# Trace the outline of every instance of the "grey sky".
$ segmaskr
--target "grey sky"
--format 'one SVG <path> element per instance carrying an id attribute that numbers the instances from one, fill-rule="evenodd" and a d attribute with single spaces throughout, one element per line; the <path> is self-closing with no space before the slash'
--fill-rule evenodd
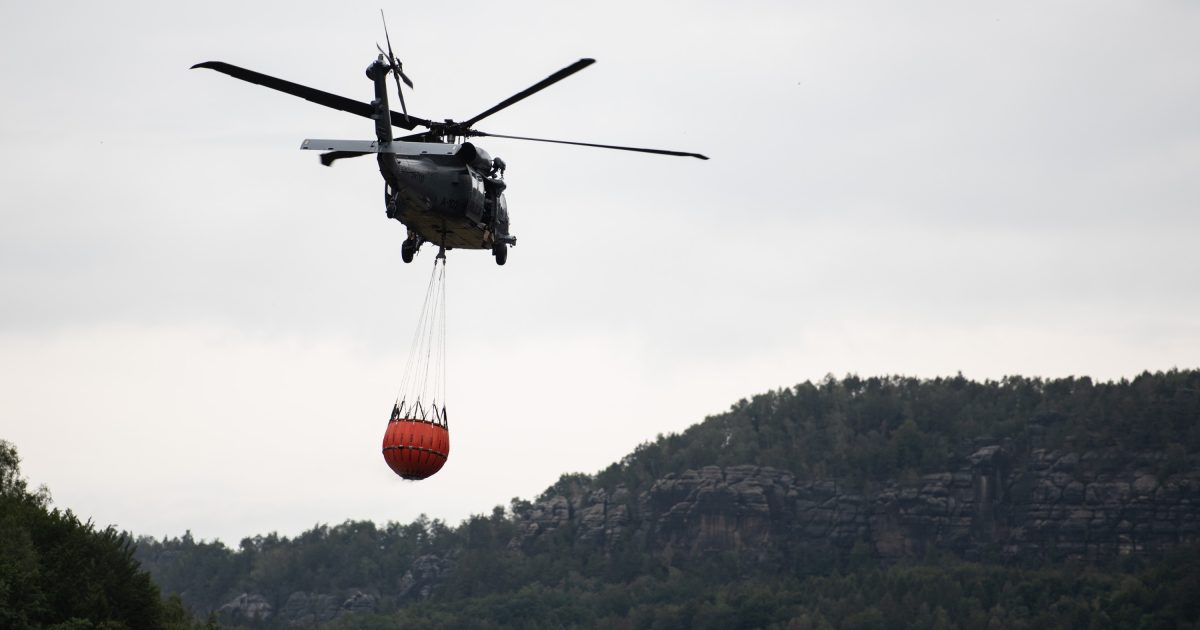
<path id="1" fill-rule="evenodd" d="M 365 101 L 371 88 L 362 72 L 382 37 L 376 6 L 317 3 L 70 3 L 66 5 L 0 4 L 0 190 L 0 436 L 19 445 L 31 481 L 49 484 L 59 505 L 139 533 L 238 538 L 353 518 L 408 520 L 423 512 L 452 521 L 540 491 L 565 471 L 595 471 L 660 432 L 679 430 L 747 395 L 833 373 L 999 376 L 1088 374 L 1107 379 L 1198 363 L 1200 180 L 1200 7 L 1184 2 L 943 3 L 715 2 L 567 4 L 527 2 L 388 5 L 394 44 L 416 86 L 409 111 L 428 118 L 470 117 L 581 56 L 598 64 L 487 121 L 485 131 L 700 151 L 710 162 L 495 140 L 480 143 L 509 163 L 509 202 L 519 243 L 502 269 L 482 253 L 452 252 L 448 266 L 452 456 L 441 474 L 417 484 L 395 480 L 378 451 L 433 254 L 400 263 L 401 226 L 384 218 L 379 173 L 364 159 L 326 168 L 297 146 L 304 137 L 371 138 L 370 122 L 190 66 L 218 59 Z"/>

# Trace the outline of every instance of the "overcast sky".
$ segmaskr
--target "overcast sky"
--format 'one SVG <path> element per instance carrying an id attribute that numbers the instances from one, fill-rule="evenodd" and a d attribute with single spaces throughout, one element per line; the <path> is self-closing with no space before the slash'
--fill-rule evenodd
<path id="1" fill-rule="evenodd" d="M 405 95 L 411 112 L 430 119 L 466 119 L 583 56 L 597 64 L 480 124 L 485 131 L 702 152 L 709 161 L 495 140 L 479 143 L 509 164 L 507 196 L 518 244 L 502 269 L 484 252 L 451 251 L 447 271 L 452 455 L 443 471 L 423 483 L 400 482 L 385 465 L 379 448 L 435 252 L 401 263 L 403 227 L 385 219 L 378 168 L 365 158 L 325 168 L 299 146 L 303 138 L 372 139 L 371 122 L 189 65 L 218 59 L 364 101 L 373 89 L 362 73 L 383 37 L 376 3 L 0 3 L 0 437 L 18 445 L 30 481 L 49 485 L 58 506 L 138 534 L 213 537 L 234 545 L 244 536 L 358 519 L 409 521 L 421 513 L 452 522 L 541 491 L 566 471 L 595 472 L 660 433 L 679 431 L 747 396 L 830 374 L 1125 377 L 1147 370 L 1197 367 L 1200 347 L 1200 5 L 1193 2 L 528 2 L 386 3 L 394 45 L 417 89 Z"/>

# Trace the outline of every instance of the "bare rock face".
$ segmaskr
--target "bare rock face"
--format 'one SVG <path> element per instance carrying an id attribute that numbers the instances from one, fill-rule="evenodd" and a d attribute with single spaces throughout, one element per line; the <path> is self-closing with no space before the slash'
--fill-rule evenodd
<path id="1" fill-rule="evenodd" d="M 604 489 L 577 493 L 570 496 L 555 495 L 516 514 L 519 533 L 509 544 L 510 548 L 529 550 L 529 546 L 542 536 L 566 526 L 574 527 L 578 539 L 590 544 L 607 545 L 629 534 L 632 516 L 637 498 L 623 486 L 618 486 L 610 493 Z"/>
<path id="2" fill-rule="evenodd" d="M 379 598 L 375 594 L 355 589 L 349 595 L 342 603 L 340 607 L 340 615 L 367 613 L 371 613 L 375 611 Z"/>
<path id="3" fill-rule="evenodd" d="M 378 590 L 371 588 L 353 588 L 327 593 L 297 591 L 291 594 L 275 615 L 276 622 L 288 626 L 310 627 L 353 615 L 374 613 L 378 610 L 381 599 Z M 424 599 L 437 587 L 452 568 L 453 563 L 434 556 L 422 556 L 417 559 L 402 580 L 401 598 Z M 224 606 L 221 614 L 225 614 Z"/>
<path id="4" fill-rule="evenodd" d="M 647 531 L 652 541 L 694 552 L 724 549 L 753 549 L 764 552 L 763 545 L 772 538 L 772 504 L 781 506 L 787 499 L 788 486 L 793 482 L 791 476 L 773 469 L 750 466 L 739 466 L 723 469 L 713 466 L 696 471 L 688 471 L 677 477 L 669 476 L 657 481 L 643 497 L 641 504 L 643 514 L 656 515 Z"/>
<path id="5" fill-rule="evenodd" d="M 570 503 L 566 497 L 556 495 L 548 500 L 535 504 L 532 510 L 523 516 L 521 527 L 522 533 L 521 540 L 531 540 L 571 523 L 572 515 Z"/>
<path id="6" fill-rule="evenodd" d="M 453 559 L 440 557 L 435 555 L 427 555 L 416 558 L 410 568 L 401 579 L 398 595 L 401 600 L 422 600 L 427 599 L 453 569 L 455 564 Z"/>
<path id="7" fill-rule="evenodd" d="M 243 593 L 220 607 L 217 612 L 221 617 L 235 621 L 268 620 L 272 615 L 272 605 L 260 594 Z"/>
<path id="8" fill-rule="evenodd" d="M 277 613 L 277 618 L 285 624 L 295 626 L 310 626 L 331 621 L 337 618 L 349 615 L 375 612 L 379 597 L 374 593 L 355 588 L 343 596 L 339 595 L 298 591 L 291 594 Z"/>
<path id="9" fill-rule="evenodd" d="M 1021 556 L 1053 559 L 1099 557 L 1136 553 L 1200 541 L 1200 472 L 1187 472 L 1160 479 L 1147 466 L 1161 458 L 1154 454 L 1123 457 L 1119 465 L 1095 466 L 1101 457 L 1098 453 L 1053 452 L 1004 444 L 984 444 L 966 454 L 954 469 L 927 475 L 912 483 L 894 482 L 862 495 L 833 480 L 796 480 L 789 472 L 758 466 L 707 467 L 664 476 L 635 498 L 626 488 L 588 490 L 571 497 L 553 495 L 518 516 L 521 525 L 511 547 L 528 549 L 544 533 L 572 525 L 577 544 L 604 547 L 635 539 L 655 550 L 676 550 L 687 554 L 730 549 L 751 558 L 767 556 L 769 545 L 846 551 L 864 546 L 880 558 L 899 558 L 938 548 L 971 559 Z"/>

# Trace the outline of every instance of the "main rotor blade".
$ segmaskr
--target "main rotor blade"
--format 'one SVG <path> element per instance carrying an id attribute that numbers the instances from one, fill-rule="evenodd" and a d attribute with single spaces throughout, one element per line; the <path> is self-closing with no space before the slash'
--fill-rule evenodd
<path id="1" fill-rule="evenodd" d="M 373 107 L 369 104 L 333 94 L 218 61 L 208 61 L 193 65 L 192 69 L 205 68 L 226 74 L 235 78 L 289 94 L 331 108 L 368 118 L 373 116 Z M 409 115 L 406 123 L 404 114 L 392 111 L 392 122 L 393 126 L 411 130 L 418 126 L 430 126 L 430 121 Z"/>
<path id="2" fill-rule="evenodd" d="M 537 92 L 557 82 L 562 80 L 594 63 L 595 59 L 584 58 L 556 72 L 545 79 L 505 100 L 488 110 L 460 124 L 464 127 L 468 127 L 481 120 L 528 97 Z"/>
<path id="3" fill-rule="evenodd" d="M 622 146 L 557 140 L 496 134 L 478 131 L 471 132 L 479 136 L 512 139 L 561 144 L 610 149 L 657 154 L 675 156 L 693 157 L 704 160 L 710 159 L 703 154 L 676 151 Z"/>

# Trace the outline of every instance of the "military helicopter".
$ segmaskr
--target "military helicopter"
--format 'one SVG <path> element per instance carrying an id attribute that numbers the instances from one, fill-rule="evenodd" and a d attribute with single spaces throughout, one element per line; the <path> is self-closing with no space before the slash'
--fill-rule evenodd
<path id="1" fill-rule="evenodd" d="M 490 249 L 497 265 L 505 265 L 508 247 L 516 245 L 516 237 L 511 234 L 504 182 L 505 162 L 465 139 L 476 137 L 491 137 L 709 159 L 702 154 L 489 133 L 473 128 L 476 123 L 594 64 L 594 59 L 582 58 L 487 110 L 462 122 L 447 119 L 438 122 L 408 114 L 401 85 L 414 86 L 393 52 L 384 17 L 387 51 L 377 44 L 378 55 L 367 68 L 366 75 L 374 84 L 375 98 L 368 104 L 218 61 L 201 62 L 191 67 L 211 69 L 232 77 L 306 99 L 314 103 L 374 120 L 376 141 L 305 139 L 300 149 L 323 151 L 319 161 L 328 167 L 340 159 L 375 153 L 385 185 L 385 205 L 387 218 L 398 220 L 408 229 L 401 250 L 403 262 L 410 263 L 424 242 L 439 246 L 439 259 L 450 249 Z M 393 75 L 402 112 L 390 111 L 387 75 Z M 428 130 L 393 139 L 393 126 L 410 131 L 423 127 Z"/>

